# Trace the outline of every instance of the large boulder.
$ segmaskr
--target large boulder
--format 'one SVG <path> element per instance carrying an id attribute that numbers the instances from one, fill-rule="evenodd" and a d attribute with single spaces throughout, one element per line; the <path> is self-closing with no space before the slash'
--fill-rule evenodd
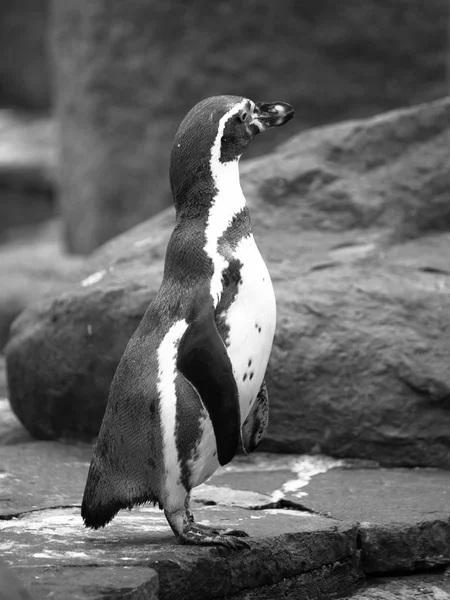
<path id="1" fill-rule="evenodd" d="M 300 2 L 263 0 L 236 4 L 228 0 L 216 2 L 173 0 L 158 1 L 126 0 L 67 0 L 53 2 L 53 47 L 56 70 L 56 110 L 61 123 L 61 199 L 68 247 L 73 252 L 88 253 L 100 244 L 170 204 L 167 170 L 171 143 L 180 120 L 193 105 L 204 97 L 223 93 L 245 95 L 256 100 L 285 100 L 296 106 L 296 128 L 347 118 L 365 116 L 400 106 L 435 99 L 446 92 L 447 0 L 348 0 L 344 3 L 306 0 Z M 253 153 L 267 150 L 274 140 L 287 140 L 288 129 L 281 129 L 252 149 Z"/>
<path id="2" fill-rule="evenodd" d="M 57 168 L 56 127 L 54 121 L 49 118 L 2 108 L 0 112 L 0 241 L 3 241 L 9 230 L 49 219 L 56 214 L 54 193 Z"/>
<path id="3" fill-rule="evenodd" d="M 73 281 L 74 274 L 78 275 L 83 259 L 65 253 L 61 239 L 60 222 L 55 219 L 42 224 L 10 230 L 4 235 L 9 237 L 0 246 L 0 352 L 8 340 L 10 325 L 17 316 L 23 310 L 39 296 L 52 290 L 55 285 L 59 288 L 62 281 Z"/>
<path id="4" fill-rule="evenodd" d="M 243 188 L 249 203 L 256 237 L 271 272 L 278 301 L 278 324 L 267 376 L 272 416 L 264 449 L 298 452 L 319 451 L 339 456 L 369 457 L 387 465 L 426 465 L 450 467 L 450 348 L 450 169 L 450 97 L 436 102 L 371 118 L 308 131 L 297 136 L 267 156 L 244 162 L 241 168 Z M 98 431 L 113 373 L 127 342 L 160 284 L 165 248 L 174 223 L 173 212 L 168 210 L 106 244 L 87 261 L 75 284 L 61 285 L 60 292 L 36 302 L 15 321 L 6 351 L 10 400 L 14 411 L 30 432 L 39 438 L 93 437 Z"/>

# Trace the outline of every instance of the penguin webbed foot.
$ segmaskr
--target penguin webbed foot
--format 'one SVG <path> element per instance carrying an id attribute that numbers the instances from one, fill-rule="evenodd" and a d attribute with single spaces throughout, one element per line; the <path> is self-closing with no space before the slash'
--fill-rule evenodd
<path id="1" fill-rule="evenodd" d="M 184 528 L 183 532 L 177 536 L 181 544 L 189 544 L 213 546 L 220 545 L 232 549 L 250 549 L 249 543 L 241 538 L 249 537 L 247 533 L 241 530 L 227 529 L 219 527 L 209 526 L 190 522 L 188 526 Z"/>
<path id="2" fill-rule="evenodd" d="M 165 515 L 170 525 L 178 540 L 182 544 L 213 546 L 220 545 L 232 549 L 237 549 L 250 548 L 250 544 L 241 538 L 249 537 L 245 531 L 195 523 L 193 515 L 185 505 L 184 509 L 171 513 L 165 510 Z"/>

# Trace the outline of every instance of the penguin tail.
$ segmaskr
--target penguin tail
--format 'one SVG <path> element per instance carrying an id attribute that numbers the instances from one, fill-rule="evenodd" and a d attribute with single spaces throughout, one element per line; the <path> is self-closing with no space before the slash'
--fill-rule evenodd
<path id="1" fill-rule="evenodd" d="M 125 476 L 120 477 L 118 473 L 112 473 L 110 468 L 94 454 L 89 471 L 82 502 L 81 513 L 85 526 L 90 528 L 97 529 L 108 524 L 120 510 L 126 508 L 130 509 L 135 505 L 149 502 L 158 503 L 157 499 L 147 490 L 137 489 L 133 482 L 127 481 Z"/>
<path id="2" fill-rule="evenodd" d="M 120 509 L 127 507 L 127 503 L 120 496 L 107 479 L 102 474 L 96 463 L 95 459 L 93 459 L 89 472 L 83 496 L 81 511 L 81 515 L 86 526 L 95 529 L 103 527 L 111 521 Z"/>

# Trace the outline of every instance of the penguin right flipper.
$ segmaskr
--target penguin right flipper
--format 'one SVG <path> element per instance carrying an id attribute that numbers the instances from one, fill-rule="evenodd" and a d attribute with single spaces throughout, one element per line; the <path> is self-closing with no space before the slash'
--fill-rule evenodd
<path id="1" fill-rule="evenodd" d="M 207 302 L 201 310 L 195 312 L 195 316 L 180 340 L 178 349 L 177 368 L 182 374 L 196 389 L 210 416 L 216 440 L 218 460 L 221 465 L 225 465 L 232 460 L 238 448 L 240 437 L 240 412 L 238 391 L 231 364 L 226 348 L 217 328 L 212 302 Z"/>
<path id="2" fill-rule="evenodd" d="M 245 454 L 249 454 L 255 450 L 265 436 L 268 427 L 269 417 L 269 404 L 267 388 L 265 381 L 263 381 L 256 399 L 247 417 L 242 426 L 241 437 L 242 448 Z"/>

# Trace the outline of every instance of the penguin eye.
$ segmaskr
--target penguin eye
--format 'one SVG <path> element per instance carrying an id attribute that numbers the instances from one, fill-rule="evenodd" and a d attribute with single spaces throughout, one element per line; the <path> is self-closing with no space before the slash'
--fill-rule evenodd
<path id="1" fill-rule="evenodd" d="M 245 122 L 247 118 L 248 114 L 245 110 L 244 112 L 240 113 L 239 118 L 241 122 Z"/>

